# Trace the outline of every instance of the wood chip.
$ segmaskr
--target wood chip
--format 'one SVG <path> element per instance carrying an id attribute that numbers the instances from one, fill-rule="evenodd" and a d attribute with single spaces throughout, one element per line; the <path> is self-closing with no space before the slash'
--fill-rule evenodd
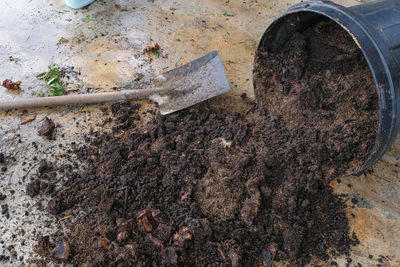
<path id="1" fill-rule="evenodd" d="M 35 120 L 36 116 L 37 115 L 22 115 L 21 118 L 21 123 L 22 125 L 32 121 Z"/>

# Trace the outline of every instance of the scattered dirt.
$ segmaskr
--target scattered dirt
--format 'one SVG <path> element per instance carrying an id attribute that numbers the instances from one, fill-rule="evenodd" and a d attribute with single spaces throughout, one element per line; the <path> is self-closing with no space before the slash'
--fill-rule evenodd
<path id="1" fill-rule="evenodd" d="M 149 45 L 144 49 L 144 53 L 147 57 L 151 58 L 155 56 L 160 56 L 160 52 L 161 48 L 159 44 L 158 43 L 154 43 L 150 45 Z"/>
<path id="2" fill-rule="evenodd" d="M 243 97 L 247 112 L 242 114 L 223 109 L 213 100 L 168 116 L 158 116 L 143 129 L 137 128 L 132 120 L 137 110 L 126 102 L 112 105 L 112 116 L 115 125 L 112 132 L 91 132 L 87 137 L 88 143 L 74 150 L 79 162 L 60 168 L 60 174 L 66 178 L 61 187 L 49 194 L 48 211 L 62 218 L 71 209 L 81 211 L 74 219 L 64 221 L 70 248 L 69 261 L 76 265 L 101 266 L 197 265 L 270 266 L 273 260 L 288 260 L 302 267 L 313 255 L 325 261 L 331 255 L 348 254 L 350 246 L 358 243 L 354 233 L 350 233 L 342 199 L 333 194 L 328 181 L 344 173 L 359 170 L 372 147 L 377 126 L 377 101 L 374 85 L 367 66 L 356 46 L 346 33 L 334 24 L 323 22 L 301 34 L 295 35 L 278 55 L 258 54 L 255 74 L 257 103 Z M 40 254 L 50 257 L 48 248 Z"/>
<path id="3" fill-rule="evenodd" d="M 9 208 L 8 204 L 2 204 L 1 207 L 1 214 L 4 215 L 8 220 L 9 216 Z"/>

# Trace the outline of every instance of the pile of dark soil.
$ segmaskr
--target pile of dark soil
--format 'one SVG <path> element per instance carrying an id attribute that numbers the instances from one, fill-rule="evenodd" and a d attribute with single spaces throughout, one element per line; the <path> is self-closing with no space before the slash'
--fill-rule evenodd
<path id="1" fill-rule="evenodd" d="M 62 217 L 65 211 L 72 208 L 82 210 L 83 215 L 64 222 L 68 232 L 70 255 L 68 260 L 77 265 L 102 266 L 195 265 L 270 266 L 272 260 L 289 260 L 300 266 L 308 262 L 313 255 L 326 261 L 330 255 L 347 254 L 351 245 L 357 244 L 356 236 L 350 234 L 343 202 L 333 193 L 327 182 L 339 175 L 360 169 L 373 145 L 378 120 L 375 88 L 367 67 L 358 48 L 342 29 L 330 22 L 323 22 L 301 34 L 294 35 L 278 55 L 258 54 L 255 73 L 257 104 L 247 99 L 248 112 L 241 114 L 218 108 L 210 102 L 163 117 L 159 115 L 143 129 L 136 128 L 132 120 L 136 111 L 127 102 L 112 105 L 113 120 L 117 124 L 112 133 L 93 133 L 88 137 L 88 144 L 75 150 L 79 162 L 63 169 L 66 180 L 62 187 L 51 194 L 48 209 L 52 214 Z"/>

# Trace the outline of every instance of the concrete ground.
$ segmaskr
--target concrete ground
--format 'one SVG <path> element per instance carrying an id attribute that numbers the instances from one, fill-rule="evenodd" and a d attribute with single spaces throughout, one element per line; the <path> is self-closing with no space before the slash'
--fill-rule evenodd
<path id="1" fill-rule="evenodd" d="M 271 0 L 265 1 L 165 0 L 133 1 L 127 0 L 105 1 L 98 0 L 88 8 L 76 11 L 67 8 L 62 0 L 1 0 L 0 5 L 0 79 L 22 80 L 21 90 L 15 93 L 0 87 L 0 100 L 10 100 L 25 97 L 33 97 L 43 89 L 43 84 L 34 77 L 39 73 L 46 71 L 49 64 L 55 63 L 64 68 L 70 79 L 64 78 L 68 93 L 108 91 L 117 86 L 129 86 L 134 79 L 142 75 L 148 80 L 154 75 L 183 64 L 214 50 L 220 52 L 232 89 L 229 95 L 236 97 L 245 92 L 252 97 L 252 62 L 257 43 L 267 26 L 297 0 Z M 56 166 L 63 164 L 66 159 L 61 157 L 72 144 L 83 142 L 83 135 L 92 129 L 109 130 L 101 125 L 99 118 L 103 115 L 97 105 L 6 112 L 0 111 L 0 151 L 7 156 L 6 163 L 0 163 L 0 167 L 6 167 L 0 174 L 0 193 L 7 195 L 0 203 L 3 212 L 0 216 L 0 254 L 11 258 L 7 260 L 0 259 L 0 266 L 17 266 L 34 265 L 38 257 L 33 250 L 38 234 L 49 234 L 63 230 L 63 222 L 72 218 L 58 219 L 42 211 L 46 200 L 42 198 L 31 198 L 26 195 L 25 188 L 31 177 L 36 174 L 40 159 L 46 159 Z M 365 266 L 400 266 L 400 167 L 400 139 L 397 139 L 392 149 L 372 169 L 372 173 L 358 177 L 343 177 L 340 184 L 336 180 L 331 183 L 336 192 L 348 201 L 348 215 L 351 227 L 362 243 L 352 249 L 350 266 L 357 266 L 357 262 Z M 38 136 L 37 129 L 45 117 L 49 117 L 57 124 L 55 141 Z M 146 47 L 157 42 L 161 48 L 159 56 L 148 57 L 142 52 Z M 21 125 L 22 115 L 37 115 L 34 121 Z M 359 4 L 358 0 L 335 1 L 347 5 Z M 335 259 L 341 266 L 345 266 L 346 258 Z M 351 202 L 354 197 L 359 201 L 356 205 Z M 223 16 L 225 12 L 234 16 Z M 279 267 L 285 263 L 275 263 Z M 329 262 L 319 264 L 327 266 Z M 63 177 L 52 177 L 59 180 Z"/>

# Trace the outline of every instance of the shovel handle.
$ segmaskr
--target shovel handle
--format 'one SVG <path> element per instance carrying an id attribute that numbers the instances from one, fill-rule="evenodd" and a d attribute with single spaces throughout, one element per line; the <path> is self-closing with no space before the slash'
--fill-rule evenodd
<path id="1" fill-rule="evenodd" d="M 153 89 L 148 89 L 144 90 L 126 90 L 115 92 L 108 92 L 88 94 L 67 95 L 50 97 L 30 98 L 21 99 L 9 101 L 0 101 L 0 109 L 27 108 L 50 106 L 64 105 L 73 104 L 87 104 L 100 103 L 114 101 L 121 101 L 133 99 L 145 99 L 154 94 L 157 94 L 158 91 Z"/>

